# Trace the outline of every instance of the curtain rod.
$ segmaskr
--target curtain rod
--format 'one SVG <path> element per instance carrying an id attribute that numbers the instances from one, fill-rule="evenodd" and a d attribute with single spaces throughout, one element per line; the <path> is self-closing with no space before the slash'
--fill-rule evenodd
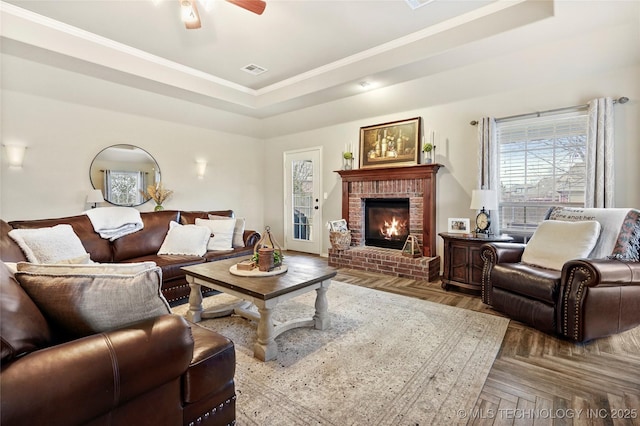
<path id="1" fill-rule="evenodd" d="M 504 117 L 496 119 L 496 122 L 512 119 L 518 118 L 533 117 L 539 117 L 544 114 L 563 112 L 577 111 L 589 108 L 588 104 L 581 105 L 561 108 L 531 113 L 522 114 Z M 629 101 L 629 97 L 621 97 L 613 101 L 614 104 L 618 103 L 623 104 Z M 474 126 L 480 123 L 476 120 L 470 121 L 470 125 Z"/>

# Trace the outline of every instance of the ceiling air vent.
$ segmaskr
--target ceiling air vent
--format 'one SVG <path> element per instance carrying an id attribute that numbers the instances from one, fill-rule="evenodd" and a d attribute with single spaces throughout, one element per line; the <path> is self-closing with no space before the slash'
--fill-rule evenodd
<path id="1" fill-rule="evenodd" d="M 250 64 L 240 68 L 244 71 L 254 75 L 259 75 L 267 71 L 267 69 L 263 67 L 254 64 Z"/>
<path id="2" fill-rule="evenodd" d="M 434 1 L 436 0 L 405 0 L 406 2 L 412 10 L 414 10 L 418 8 Z"/>

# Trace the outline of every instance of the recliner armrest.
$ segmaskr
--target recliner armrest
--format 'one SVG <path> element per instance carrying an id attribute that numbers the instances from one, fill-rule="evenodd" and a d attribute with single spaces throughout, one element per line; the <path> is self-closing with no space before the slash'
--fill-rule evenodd
<path id="1" fill-rule="evenodd" d="M 193 355 L 193 339 L 190 327 L 185 319 L 176 315 L 165 315 L 136 323 L 119 329 L 86 337 L 34 352 L 3 366 L 0 376 L 0 385 L 2 392 L 0 424 L 39 424 L 58 425 L 81 424 L 106 413 L 148 391 L 178 378 L 187 370 Z"/>
<path id="2" fill-rule="evenodd" d="M 491 254 L 491 259 L 495 264 L 500 263 L 516 263 L 520 262 L 523 253 L 526 246 L 526 244 L 518 243 L 499 243 L 485 243 L 482 247 L 482 251 L 484 255 L 485 250 L 490 250 Z"/>
<path id="3" fill-rule="evenodd" d="M 503 243 L 495 242 L 493 243 L 486 243 L 481 246 L 481 257 L 484 262 L 482 273 L 481 292 L 481 297 L 484 304 L 492 305 L 492 292 L 491 273 L 494 266 L 499 263 L 519 263 L 526 245 L 517 243 Z"/>
<path id="4" fill-rule="evenodd" d="M 584 285 L 591 287 L 606 285 L 640 285 L 640 262 L 629 262 L 613 259 L 577 259 L 566 262 L 563 267 L 562 276 L 563 283 L 567 281 L 571 275 L 579 274 L 578 278 L 582 281 Z"/>
<path id="5" fill-rule="evenodd" d="M 558 322 L 561 326 L 562 334 L 569 339 L 580 342 L 621 332 L 640 325 L 640 310 L 636 308 L 640 303 L 640 262 L 628 262 L 611 259 L 578 259 L 565 262 L 562 272 L 560 309 L 558 309 Z"/>

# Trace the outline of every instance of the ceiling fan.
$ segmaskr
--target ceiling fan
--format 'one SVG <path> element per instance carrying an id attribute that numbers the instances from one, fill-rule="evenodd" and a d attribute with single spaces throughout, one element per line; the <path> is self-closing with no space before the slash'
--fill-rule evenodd
<path id="1" fill-rule="evenodd" d="M 197 0 L 178 0 L 180 4 L 182 20 L 184 22 L 187 29 L 196 29 L 201 28 L 201 23 L 196 1 Z M 264 11 L 266 7 L 266 2 L 262 0 L 226 0 L 226 1 L 256 14 L 261 15 Z"/>

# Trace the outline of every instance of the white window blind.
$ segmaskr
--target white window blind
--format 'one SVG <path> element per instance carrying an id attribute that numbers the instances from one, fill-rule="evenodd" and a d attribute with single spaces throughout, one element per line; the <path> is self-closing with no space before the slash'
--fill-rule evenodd
<path id="1" fill-rule="evenodd" d="M 585 166 L 586 154 L 587 113 L 584 111 L 532 118 L 514 119 L 497 122 L 497 137 L 499 149 L 501 232 L 510 234 L 527 236 L 532 234 L 551 206 L 584 206 L 586 170 Z"/>

